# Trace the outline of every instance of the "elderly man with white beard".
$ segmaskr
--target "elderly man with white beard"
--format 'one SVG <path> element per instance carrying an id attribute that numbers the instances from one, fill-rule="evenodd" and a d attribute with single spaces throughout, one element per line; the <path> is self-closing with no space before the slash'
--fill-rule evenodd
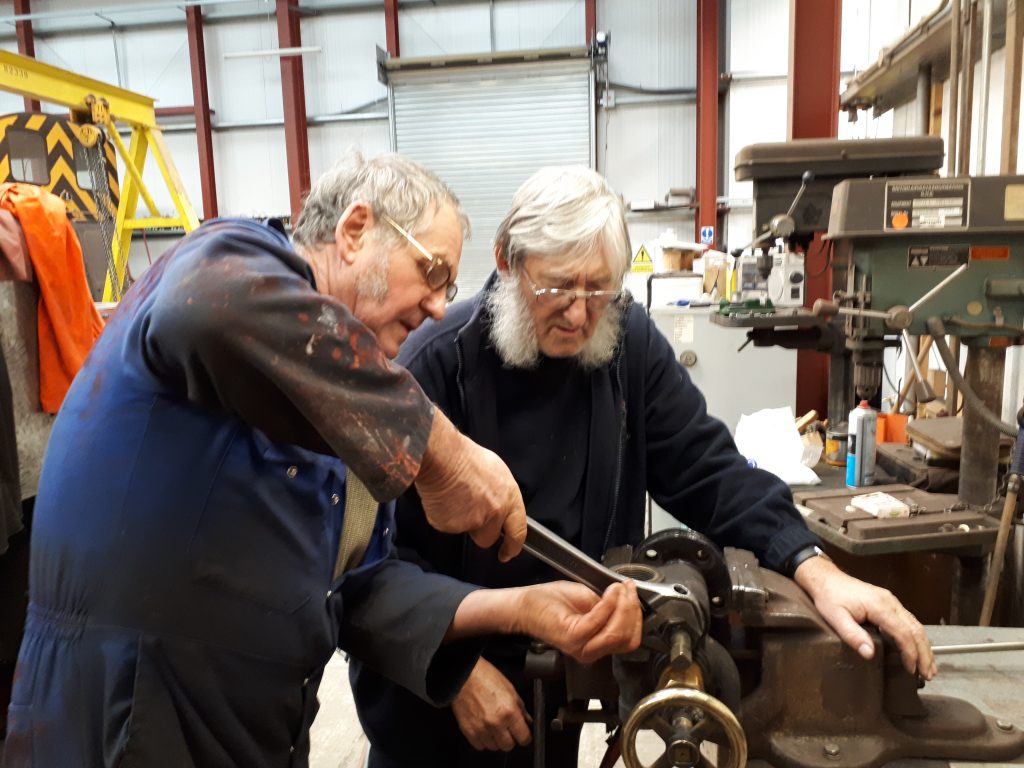
<path id="1" fill-rule="evenodd" d="M 671 345 L 621 287 L 631 253 L 622 203 L 600 175 L 584 167 L 543 168 L 521 186 L 495 237 L 496 272 L 479 295 L 452 307 L 443 321 L 426 324 L 410 337 L 398 358 L 461 431 L 502 457 L 518 481 L 529 515 L 598 560 L 608 548 L 642 541 L 646 493 L 681 522 L 724 545 L 752 550 L 763 565 L 794 578 L 845 642 L 869 659 L 875 648 L 861 622 L 872 622 L 891 635 L 900 649 L 905 667 L 930 679 L 935 673 L 934 659 L 922 626 L 890 593 L 844 574 L 819 551 L 782 480 L 746 464 L 723 424 L 707 414 L 704 398 L 675 358 Z M 349 670 L 360 717 L 371 744 L 368 768 L 500 766 L 532 766 L 529 691 L 523 672 L 527 638 L 494 637 L 450 708 L 434 709 L 357 663 Z M 439 533 L 424 524 L 420 500 L 413 489 L 398 503 L 399 547 L 403 557 L 460 580 L 495 588 L 554 580 L 554 572 L 527 555 L 499 565 L 496 551 L 469 546 L 466 537 Z M 547 766 L 576 766 L 579 729 L 570 727 L 547 736 Z M 548 713 L 564 702 L 548 700 Z"/>

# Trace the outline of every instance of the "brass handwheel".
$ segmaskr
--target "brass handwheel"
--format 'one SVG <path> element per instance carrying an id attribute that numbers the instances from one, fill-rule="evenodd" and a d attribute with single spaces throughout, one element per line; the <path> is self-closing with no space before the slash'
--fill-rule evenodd
<path id="1" fill-rule="evenodd" d="M 701 691 L 688 688 L 671 687 L 656 691 L 640 701 L 624 724 L 621 737 L 622 758 L 626 768 L 745 768 L 747 761 L 747 746 L 744 733 L 734 714 L 719 700 Z M 644 730 L 654 731 L 665 744 L 664 752 L 650 765 L 642 763 L 637 753 L 637 735 Z M 700 752 L 701 745 L 705 740 L 719 745 L 718 758 L 714 763 Z"/>

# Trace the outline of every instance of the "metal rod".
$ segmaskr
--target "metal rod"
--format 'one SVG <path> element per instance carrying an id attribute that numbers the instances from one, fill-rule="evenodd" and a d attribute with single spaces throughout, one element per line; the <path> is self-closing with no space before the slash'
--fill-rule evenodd
<path id="1" fill-rule="evenodd" d="M 919 382 L 925 382 L 927 381 L 923 374 L 922 369 L 916 355 L 914 353 L 914 348 L 909 335 L 905 329 L 902 332 L 902 339 L 908 350 L 907 354 L 913 365 L 915 374 Z"/>
<path id="2" fill-rule="evenodd" d="M 933 646 L 932 651 L 934 655 L 945 655 L 975 653 L 1019 651 L 1024 650 L 1024 642 L 1008 642 L 994 643 L 983 643 L 965 644 L 942 646 Z"/>
<path id="3" fill-rule="evenodd" d="M 878 310 L 864 309 L 853 307 L 840 307 L 836 310 L 838 314 L 855 317 L 864 317 L 888 320 L 892 318 L 892 313 L 887 311 Z"/>
<path id="4" fill-rule="evenodd" d="M 946 176 L 950 177 L 956 175 L 957 161 L 958 111 L 959 85 L 959 67 L 961 12 L 960 0 L 953 0 L 951 10 L 951 30 L 948 113 L 946 148 Z"/>
<path id="5" fill-rule="evenodd" d="M 947 384 L 945 401 L 948 415 L 953 416 L 957 415 L 960 409 L 959 404 L 960 399 L 957 378 L 947 374 Z M 961 349 L 960 338 L 957 336 L 951 336 L 949 345 L 953 366 L 959 376 L 960 370 L 960 361 Z"/>
<path id="6" fill-rule="evenodd" d="M 992 0 L 983 0 L 982 17 L 982 36 L 980 101 L 978 135 L 978 161 L 975 169 L 977 174 L 982 175 L 986 174 L 986 159 L 991 66 L 992 44 Z"/>
<path id="7" fill-rule="evenodd" d="M 546 750 L 546 732 L 547 728 L 544 683 L 543 679 L 537 678 L 533 682 L 534 692 L 533 722 L 534 750 L 534 768 L 545 768 Z"/>
<path id="8" fill-rule="evenodd" d="M 993 614 L 1004 563 L 1009 535 L 1016 509 L 1018 492 L 1020 485 L 1020 477 L 1013 473 L 1008 480 L 1008 489 L 998 531 L 996 543 L 989 566 L 988 576 L 985 589 L 984 598 L 979 625 L 985 627 L 990 626 Z M 1019 433 L 1017 441 L 1024 439 Z"/>
<path id="9" fill-rule="evenodd" d="M 973 112 L 974 72 L 974 49 L 976 34 L 976 0 L 963 0 L 964 4 L 962 19 L 964 27 L 962 60 L 963 84 L 960 101 L 958 166 L 957 175 L 970 175 L 970 164 Z"/>
<path id="10" fill-rule="evenodd" d="M 910 312 L 914 312 L 921 306 L 942 290 L 951 282 L 957 278 L 967 270 L 968 264 L 964 263 L 959 267 L 926 293 L 909 307 Z"/>
<path id="11" fill-rule="evenodd" d="M 933 340 L 930 336 L 926 336 L 919 344 L 916 353 L 916 359 L 909 361 L 911 366 L 911 370 L 901 388 L 897 399 L 893 409 L 894 413 L 900 413 L 904 401 L 907 397 L 913 385 L 917 379 L 917 372 L 928 357 Z"/>

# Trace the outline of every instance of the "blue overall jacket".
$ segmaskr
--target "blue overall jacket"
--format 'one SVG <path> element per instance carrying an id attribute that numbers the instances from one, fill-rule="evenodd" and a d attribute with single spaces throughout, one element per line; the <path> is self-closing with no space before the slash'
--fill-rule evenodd
<path id="1" fill-rule="evenodd" d="M 478 657 L 475 642 L 440 645 L 456 608 L 470 588 L 389 557 L 394 529 L 393 504 L 383 504 L 363 564 L 338 580 L 332 580 L 343 516 L 347 471 L 355 471 L 379 501 L 395 497 L 410 485 L 425 449 L 434 410 L 410 375 L 384 358 L 373 335 L 332 298 L 317 292 L 311 270 L 272 225 L 226 220 L 207 223 L 154 264 L 128 293 L 76 379 L 54 426 L 41 477 L 32 539 L 29 612 L 9 713 L 6 766 L 51 768 L 197 766 L 304 766 L 321 671 L 339 646 L 436 705 L 451 698 Z"/>
<path id="2" fill-rule="evenodd" d="M 537 434 L 556 433 L 553 445 L 576 444 L 586 446 L 586 470 L 582 487 L 581 520 L 530 493 L 542 483 L 540 477 L 515 477 L 523 491 L 528 514 L 599 560 L 610 547 L 639 544 L 644 536 L 646 493 L 674 517 L 720 544 L 752 550 L 766 567 L 781 571 L 792 554 L 817 541 L 794 507 L 788 487 L 774 475 L 748 466 L 723 423 L 707 414 L 704 397 L 677 360 L 671 346 L 641 308 L 628 299 L 622 307 L 620 343 L 611 362 L 585 375 L 581 398 L 590 415 L 582 434 L 566 434 L 559 424 L 534 424 Z M 490 315 L 485 298 L 495 275 L 475 298 L 452 307 L 442 322 L 426 324 L 407 340 L 398 358 L 460 430 L 479 443 L 503 456 L 498 408 L 530 411 L 530 405 L 503 403 L 495 396 L 511 373 L 500 361 L 489 338 Z M 431 709 L 362 664 L 352 664 L 350 676 L 361 721 L 373 747 L 389 765 L 447 768 L 458 766 L 503 766 L 504 753 L 476 754 L 458 762 L 431 757 L 463 749 L 465 742 L 449 709 Z M 398 545 L 403 557 L 441 573 L 482 586 L 508 586 L 511 573 L 523 584 L 556 578 L 551 570 L 526 554 L 503 566 L 493 552 L 470 546 L 466 537 L 429 531 L 420 521 L 423 512 L 414 489 L 398 500 Z M 494 637 L 482 654 L 510 679 L 529 708 L 533 696 L 521 672 L 526 644 L 515 637 Z M 552 461 L 534 464 L 538 471 L 557 476 L 559 463 Z"/>

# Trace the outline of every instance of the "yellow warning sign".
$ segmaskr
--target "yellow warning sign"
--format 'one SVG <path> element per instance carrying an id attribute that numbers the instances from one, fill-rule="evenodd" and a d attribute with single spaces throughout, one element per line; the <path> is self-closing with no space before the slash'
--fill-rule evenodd
<path id="1" fill-rule="evenodd" d="M 654 269 L 652 260 L 645 246 L 641 244 L 632 261 L 631 273 L 653 273 Z"/>

